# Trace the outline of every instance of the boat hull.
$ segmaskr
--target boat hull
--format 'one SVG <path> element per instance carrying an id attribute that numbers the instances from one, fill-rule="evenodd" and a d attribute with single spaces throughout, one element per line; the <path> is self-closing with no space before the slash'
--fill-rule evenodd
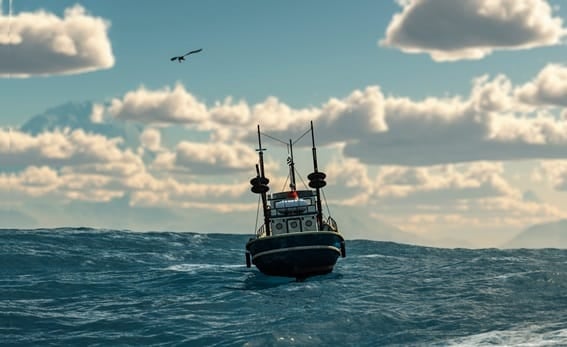
<path id="1" fill-rule="evenodd" d="M 250 240 L 245 247 L 249 255 L 252 263 L 263 273 L 267 275 L 302 278 L 330 273 L 333 269 L 339 256 L 344 256 L 344 239 L 338 232 L 317 231 L 319 232 L 302 232 L 263 237 Z"/>

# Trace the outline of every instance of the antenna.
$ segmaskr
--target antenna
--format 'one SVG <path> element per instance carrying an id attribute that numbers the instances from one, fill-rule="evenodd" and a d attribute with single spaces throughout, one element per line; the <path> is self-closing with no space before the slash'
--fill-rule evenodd
<path id="1" fill-rule="evenodd" d="M 314 137 L 313 123 L 311 120 L 310 127 L 312 142 L 312 152 L 314 172 L 308 175 L 309 186 L 316 189 L 317 205 L 317 221 L 320 229 L 323 223 L 322 211 L 321 198 L 321 194 L 320 189 L 326 185 L 325 179 L 326 177 L 325 173 L 318 171 L 317 155 Z"/>
<path id="2" fill-rule="evenodd" d="M 257 126 L 258 134 L 258 147 L 257 151 L 259 152 L 259 165 L 256 165 L 256 170 L 257 176 L 250 181 L 252 185 L 251 191 L 261 195 L 263 209 L 265 230 L 268 237 L 271 233 L 270 226 L 270 212 L 268 208 L 267 202 L 267 198 L 266 194 L 269 189 L 268 185 L 269 181 L 265 176 L 264 163 L 263 158 L 263 154 L 264 148 L 262 148 L 261 139 L 260 125 Z"/>
<path id="3" fill-rule="evenodd" d="M 293 154 L 293 144 L 291 138 L 289 142 L 290 156 L 287 160 L 290 170 L 290 189 L 291 191 L 295 191 L 296 189 L 295 166 Z"/>

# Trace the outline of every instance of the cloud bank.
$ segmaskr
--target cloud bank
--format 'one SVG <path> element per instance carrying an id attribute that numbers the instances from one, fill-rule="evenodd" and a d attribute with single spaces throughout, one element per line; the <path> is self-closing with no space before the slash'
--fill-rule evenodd
<path id="1" fill-rule="evenodd" d="M 272 96 L 254 105 L 228 98 L 209 107 L 179 84 L 172 89 L 148 90 L 143 87 L 117 98 L 103 111 L 117 118 L 133 120 L 152 126 L 183 125 L 190 129 L 207 133 L 216 143 L 232 143 L 232 149 L 238 149 L 237 142 L 255 143 L 256 124 L 261 124 L 263 131 L 282 139 L 295 138 L 306 130 L 310 120 L 315 121 L 318 145 L 339 145 L 345 156 L 360 160 L 363 164 L 423 166 L 462 162 L 483 161 L 499 161 L 542 158 L 557 159 L 567 157 L 567 122 L 556 114 L 567 98 L 567 80 L 559 77 L 566 75 L 567 68 L 552 64 L 545 67 L 532 81 L 516 86 L 504 75 L 479 77 L 473 80 L 471 90 L 468 96 L 432 97 L 420 100 L 384 95 L 379 86 L 371 86 L 352 92 L 344 98 L 332 98 L 318 107 L 294 109 Z M 194 152 L 207 153 L 208 161 L 219 156 L 196 145 L 185 144 L 176 150 L 176 161 L 192 165 L 194 159 L 188 160 L 184 153 L 192 153 L 190 158 L 199 158 Z M 239 159 L 249 155 L 247 151 L 239 150 Z M 246 162 L 241 159 L 233 162 Z"/>
<path id="2" fill-rule="evenodd" d="M 0 129 L 0 159 L 4 169 L 13 168 L 12 172 L 0 172 L 0 196 L 11 201 L 15 199 L 28 197 L 44 197 L 66 202 L 78 200 L 96 202 L 104 202 L 127 196 L 131 205 L 162 207 L 168 206 L 205 208 L 217 210 L 251 210 L 256 204 L 247 204 L 241 200 L 249 187 L 247 180 L 241 179 L 236 183 L 204 182 L 207 175 L 202 179 L 196 178 L 193 171 L 188 175 L 175 178 L 172 174 L 164 175 L 163 166 L 154 171 L 144 161 L 143 156 L 128 148 L 121 148 L 121 139 L 109 139 L 102 135 L 86 133 L 82 130 L 45 132 L 34 136 L 17 130 Z M 144 147 L 160 145 L 155 132 L 147 131 L 141 137 L 147 137 Z M 234 161 L 232 165 L 224 164 L 217 168 L 217 172 L 228 174 L 242 169 Z M 195 167 L 202 165 L 208 167 L 213 164 L 201 155 L 191 159 Z M 236 160 L 239 153 L 238 148 L 220 158 L 213 156 L 214 160 Z M 186 164 L 171 162 L 171 170 Z M 213 143 L 208 148 L 213 150 L 219 147 Z M 185 149 L 181 145 L 180 153 Z M 250 161 L 255 158 L 248 156 Z"/>
<path id="3" fill-rule="evenodd" d="M 321 155 L 320 167 L 327 174 L 332 205 L 346 205 L 407 230 L 436 231 L 467 226 L 478 231 L 531 224 L 566 217 L 561 209 L 542 201 L 525 199 L 525 193 L 515 185 L 511 174 L 505 171 L 503 161 L 567 158 L 567 123 L 561 116 L 562 100 L 567 94 L 563 80 L 553 78 L 565 70 L 562 65 L 552 64 L 545 67 L 533 79 L 516 85 L 506 76 L 481 76 L 473 80 L 469 94 L 418 100 L 384 94 L 379 86 L 370 86 L 310 107 L 294 108 L 273 96 L 254 104 L 228 97 L 209 106 L 180 85 L 154 90 L 140 87 L 104 104 L 94 106 L 97 121 L 112 121 L 112 117 L 144 124 L 145 128 L 140 134 L 140 148 L 126 148 L 123 141 L 78 130 L 54 130 L 33 135 L 14 130 L 0 129 L 0 161 L 12 170 L 0 174 L 0 195 L 23 201 L 31 198 L 64 201 L 105 202 L 119 199 L 132 205 L 155 208 L 187 208 L 213 214 L 217 212 L 253 212 L 257 202 L 250 196 L 248 180 L 254 175 L 256 124 L 261 124 L 263 131 L 282 139 L 295 138 L 307 130 L 310 120 L 314 120 L 316 137 Z M 270 147 L 266 157 L 272 189 L 285 187 L 285 167 L 273 163 L 276 148 Z M 563 166 L 549 164 L 538 171 L 559 191 L 567 187 Z M 168 136 L 169 128 L 186 127 L 187 137 L 172 143 Z M 310 147 L 310 138 L 297 144 Z"/>
<path id="4" fill-rule="evenodd" d="M 63 17 L 59 17 L 42 9 L 35 12 L 22 12 L 10 17 L 4 14 L 0 15 L 0 77 L 13 77 L 24 78 L 34 76 L 42 76 L 75 74 L 110 68 L 114 65 L 114 58 L 108 33 L 110 23 L 102 18 L 91 16 L 81 5 L 76 5 L 65 10 Z"/>

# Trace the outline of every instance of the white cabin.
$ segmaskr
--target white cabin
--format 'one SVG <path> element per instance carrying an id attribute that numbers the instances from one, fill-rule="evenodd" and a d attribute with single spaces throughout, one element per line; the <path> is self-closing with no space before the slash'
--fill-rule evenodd
<path id="1" fill-rule="evenodd" d="M 298 191 L 298 198 L 290 198 L 287 192 L 273 194 L 269 196 L 270 206 L 270 229 L 273 235 L 310 231 L 318 231 L 317 219 L 316 192 L 309 190 Z"/>

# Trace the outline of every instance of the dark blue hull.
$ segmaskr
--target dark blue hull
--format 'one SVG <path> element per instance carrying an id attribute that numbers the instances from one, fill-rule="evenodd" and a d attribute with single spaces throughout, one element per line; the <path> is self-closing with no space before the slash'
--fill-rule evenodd
<path id="1" fill-rule="evenodd" d="M 345 256 L 344 238 L 338 232 L 319 231 L 317 232 L 303 232 L 264 237 L 250 240 L 246 245 L 246 249 L 250 256 L 253 264 L 263 273 L 267 275 L 303 278 L 316 275 L 331 273 L 339 256 Z"/>

